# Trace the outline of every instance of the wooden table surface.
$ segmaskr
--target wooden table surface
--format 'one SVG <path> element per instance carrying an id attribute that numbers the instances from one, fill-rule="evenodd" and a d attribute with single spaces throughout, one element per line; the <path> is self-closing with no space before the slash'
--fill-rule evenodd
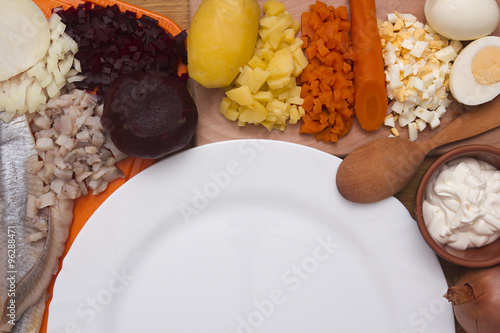
<path id="1" fill-rule="evenodd" d="M 189 25 L 189 4 L 188 0 L 124 0 L 127 2 L 134 5 L 154 12 L 167 17 L 174 21 L 183 29 L 188 29 Z M 435 158 L 427 158 L 422 165 L 417 175 L 408 186 L 395 196 L 397 197 L 409 211 L 414 218 L 414 203 L 417 186 L 419 181 L 427 167 L 430 165 Z M 453 285 L 455 283 L 457 276 L 463 268 L 443 260 L 439 259 L 449 285 Z M 465 333 L 465 331 L 457 324 L 456 332 Z"/>

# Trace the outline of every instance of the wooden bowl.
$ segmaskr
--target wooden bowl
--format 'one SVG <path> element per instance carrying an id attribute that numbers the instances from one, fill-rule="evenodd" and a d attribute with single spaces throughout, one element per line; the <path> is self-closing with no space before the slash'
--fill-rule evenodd
<path id="1" fill-rule="evenodd" d="M 422 205 L 424 200 L 425 190 L 431 177 L 441 165 L 456 158 L 465 157 L 471 157 L 488 162 L 500 170 L 500 149 L 491 146 L 483 145 L 466 145 L 454 149 L 444 154 L 435 161 L 426 171 L 421 180 L 417 190 L 415 206 L 415 210 L 418 227 L 424 239 L 431 248 L 441 257 L 446 260 L 459 265 L 469 267 L 487 267 L 500 264 L 500 238 L 485 246 L 477 248 L 471 248 L 464 250 L 458 250 L 438 242 L 434 239 L 427 229 L 423 216 Z"/>

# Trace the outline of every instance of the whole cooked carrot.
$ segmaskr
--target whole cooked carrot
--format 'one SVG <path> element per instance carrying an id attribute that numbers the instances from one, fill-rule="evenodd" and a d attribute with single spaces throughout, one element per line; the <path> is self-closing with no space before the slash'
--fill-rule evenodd
<path id="1" fill-rule="evenodd" d="M 387 112 L 388 102 L 386 87 L 381 41 L 378 30 L 375 4 L 375 0 L 350 0 L 352 48 L 356 54 L 353 71 L 354 71 L 355 111 L 356 116 L 362 128 L 367 131 L 373 131 L 378 129 L 383 122 Z"/>

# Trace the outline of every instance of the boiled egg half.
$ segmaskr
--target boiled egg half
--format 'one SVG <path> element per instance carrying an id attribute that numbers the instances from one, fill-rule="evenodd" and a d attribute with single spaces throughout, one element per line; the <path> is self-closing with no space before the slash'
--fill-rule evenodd
<path id="1" fill-rule="evenodd" d="M 426 0 L 424 10 L 427 23 L 439 34 L 450 39 L 459 40 L 471 40 L 486 36 L 492 33 L 497 27 L 500 21 L 500 10 L 496 0 Z"/>
<path id="2" fill-rule="evenodd" d="M 467 45 L 459 54 L 456 58 L 451 68 L 449 76 L 449 84 L 450 90 L 455 99 L 459 102 L 466 105 L 478 105 L 490 101 L 500 94 L 500 37 L 494 36 L 487 36 L 476 40 Z"/>

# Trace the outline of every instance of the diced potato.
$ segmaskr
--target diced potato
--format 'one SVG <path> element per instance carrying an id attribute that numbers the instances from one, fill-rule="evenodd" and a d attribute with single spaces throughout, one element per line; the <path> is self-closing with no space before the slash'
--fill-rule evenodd
<path id="1" fill-rule="evenodd" d="M 292 56 L 301 69 L 303 69 L 308 65 L 308 61 L 303 52 L 301 48 L 297 48 L 292 52 Z M 297 77 L 298 77 L 298 75 L 294 75 Z"/>
<path id="2" fill-rule="evenodd" d="M 271 60 L 269 64 L 267 70 L 271 73 L 268 80 L 273 80 L 288 77 L 290 77 L 294 69 L 293 59 L 292 54 L 289 47 L 285 47 L 275 52 L 274 56 Z"/>
<path id="3" fill-rule="evenodd" d="M 246 85 L 244 85 L 239 87 L 226 91 L 226 95 L 231 99 L 236 102 L 240 105 L 251 106 L 249 107 L 253 106 L 256 101 L 253 97 L 249 87 Z"/>
<path id="4" fill-rule="evenodd" d="M 288 44 L 290 45 L 294 43 L 295 39 L 295 32 L 292 28 L 288 28 L 287 30 L 286 28 L 283 34 L 283 41 Z"/>
<path id="5" fill-rule="evenodd" d="M 274 52 L 268 49 L 262 49 L 261 51 L 262 59 L 269 64 L 269 63 L 274 56 Z"/>
<path id="6" fill-rule="evenodd" d="M 252 93 L 256 93 L 262 86 L 270 75 L 271 74 L 269 71 L 261 69 L 260 67 L 257 67 L 252 73 L 247 83 Z"/>
<path id="7" fill-rule="evenodd" d="M 249 65 L 245 65 L 240 71 L 240 73 L 237 78 L 236 81 L 239 85 L 247 85 L 248 82 L 250 78 L 253 74 L 253 70 Z"/>
<path id="8" fill-rule="evenodd" d="M 266 102 L 272 101 L 274 97 L 271 91 L 258 91 L 253 95 L 256 100 L 263 103 Z"/>
<path id="9" fill-rule="evenodd" d="M 235 110 L 231 108 L 226 111 L 225 116 L 226 118 L 232 121 L 234 121 L 238 120 L 239 114 L 239 113 L 236 108 Z"/>
<path id="10" fill-rule="evenodd" d="M 270 16 L 277 16 L 281 14 L 285 11 L 285 5 L 282 3 L 275 0 L 270 0 L 265 3 L 264 3 L 263 7 L 264 13 Z"/>
<path id="11" fill-rule="evenodd" d="M 296 105 L 290 105 L 290 118 L 289 123 L 292 124 L 296 124 L 300 117 L 298 109 Z"/>
<path id="12" fill-rule="evenodd" d="M 257 55 L 255 55 L 249 60 L 248 64 L 252 69 L 256 69 L 258 67 L 262 69 L 265 69 L 267 66 L 267 64 L 263 61 L 261 57 Z"/>
<path id="13" fill-rule="evenodd" d="M 220 105 L 220 112 L 228 119 L 232 121 L 233 121 L 237 120 L 239 116 L 238 107 L 239 107 L 237 103 L 232 100 L 228 97 L 224 97 Z"/>
<path id="14" fill-rule="evenodd" d="M 272 89 L 279 89 L 287 86 L 290 82 L 290 77 L 288 76 L 289 77 L 284 77 L 272 80 L 268 79 L 267 84 L 268 82 L 268 86 Z"/>
<path id="15" fill-rule="evenodd" d="M 278 99 L 273 99 L 271 102 L 267 103 L 266 108 L 268 111 L 276 115 L 285 115 L 286 113 L 287 107 L 288 107 L 286 103 L 283 102 Z"/>
<path id="16" fill-rule="evenodd" d="M 233 102 L 229 97 L 224 97 L 221 102 L 219 107 L 219 111 L 224 115 L 225 115 L 227 111 Z"/>
<path id="17" fill-rule="evenodd" d="M 270 131 L 274 129 L 282 131 L 286 128 L 287 122 L 295 123 L 305 114 L 305 110 L 300 106 L 303 102 L 301 96 L 301 87 L 297 86 L 297 78 L 308 63 L 301 46 L 303 41 L 294 35 L 300 30 L 300 24 L 291 17 L 283 4 L 275 0 L 269 0 L 264 6 L 265 16 L 261 18 L 259 32 L 260 38 L 256 41 L 254 54 L 241 70 L 239 75 L 234 82 L 232 88 L 226 91 L 226 97 L 221 101 L 220 110 L 223 115 L 230 120 L 238 120 L 238 126 L 244 126 L 248 123 L 260 124 Z"/>
<path id="18" fill-rule="evenodd" d="M 265 107 L 260 103 L 256 101 L 255 100 L 254 106 L 253 108 L 245 107 L 244 106 L 243 111 L 241 111 L 239 116 L 239 120 L 243 122 L 256 124 L 261 122 L 265 120 L 267 117 L 267 111 Z"/>
<path id="19" fill-rule="evenodd" d="M 295 37 L 294 41 L 290 45 L 290 49 L 292 53 L 292 55 L 294 51 L 298 49 L 303 53 L 302 49 L 303 41 L 301 38 Z M 304 57 L 305 59 L 305 56 Z"/>

